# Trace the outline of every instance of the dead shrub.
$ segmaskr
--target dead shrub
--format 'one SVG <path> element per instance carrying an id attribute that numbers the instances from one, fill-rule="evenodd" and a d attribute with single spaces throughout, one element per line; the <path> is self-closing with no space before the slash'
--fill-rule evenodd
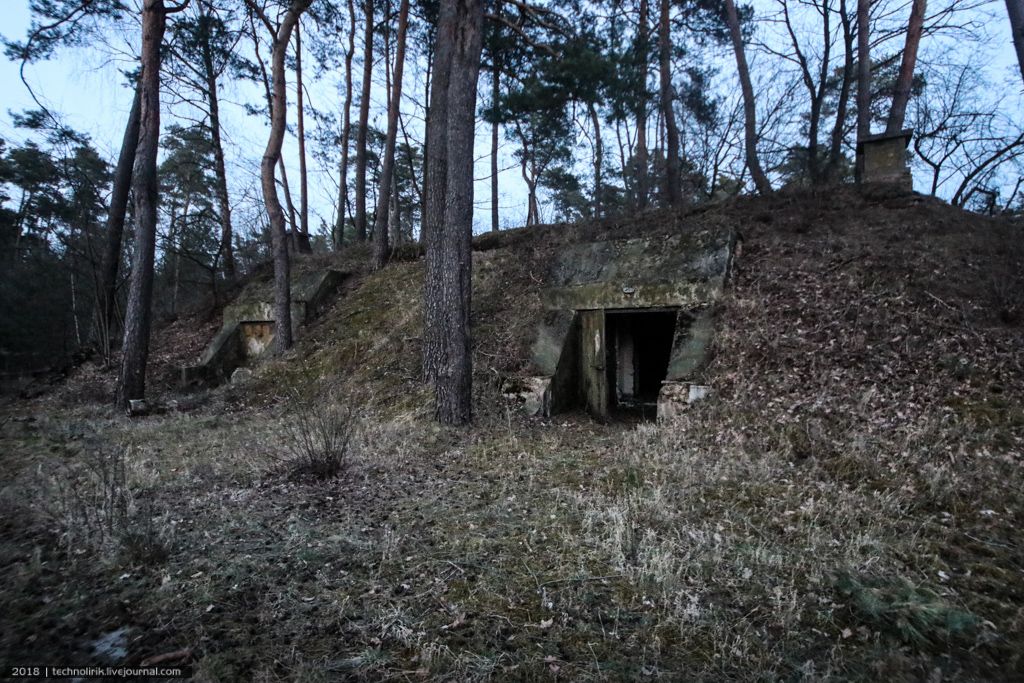
<path id="1" fill-rule="evenodd" d="M 133 490 L 130 481 L 130 465 L 132 450 L 124 446 L 111 447 L 103 445 L 85 450 L 73 462 L 61 463 L 51 471 L 37 470 L 36 484 L 30 493 L 32 509 L 57 536 L 69 559 L 84 555 L 119 556 L 131 564 L 150 564 L 164 561 L 169 555 L 170 541 L 151 502 L 145 499 L 142 490 Z"/>
<path id="2" fill-rule="evenodd" d="M 348 463 L 351 441 L 357 426 L 353 401 L 327 398 L 306 403 L 306 409 L 293 411 L 285 422 L 283 433 L 284 464 L 290 478 L 297 479 L 325 480 L 335 478 L 344 472 Z"/>

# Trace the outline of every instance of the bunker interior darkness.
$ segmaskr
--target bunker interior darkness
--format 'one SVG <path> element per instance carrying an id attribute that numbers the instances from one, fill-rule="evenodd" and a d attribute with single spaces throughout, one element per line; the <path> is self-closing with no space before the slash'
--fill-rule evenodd
<path id="1" fill-rule="evenodd" d="M 732 225 L 692 228 L 682 215 L 665 227 L 667 234 L 582 241 L 564 246 L 552 261 L 540 296 L 546 313 L 537 326 L 529 375 L 509 384 L 508 395 L 521 399 L 528 414 L 546 416 L 581 407 L 601 421 L 632 417 L 668 419 L 711 390 L 702 382 L 701 371 L 709 356 L 714 328 L 714 313 L 728 279 L 739 237 Z"/>
<path id="2" fill-rule="evenodd" d="M 677 311 L 650 309 L 605 310 L 606 362 L 607 383 L 609 392 L 609 410 L 612 415 L 631 415 L 648 419 L 656 417 L 657 403 L 662 384 L 666 377 L 676 327 Z"/>

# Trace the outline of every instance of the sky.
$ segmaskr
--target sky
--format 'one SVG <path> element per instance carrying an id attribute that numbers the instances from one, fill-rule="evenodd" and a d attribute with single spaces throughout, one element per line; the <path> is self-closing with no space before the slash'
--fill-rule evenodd
<path id="1" fill-rule="evenodd" d="M 26 65 L 25 78 L 41 102 L 75 130 L 88 134 L 101 154 L 112 162 L 116 161 L 133 96 L 120 72 L 132 66 L 124 56 L 132 51 L 127 40 L 114 35 L 115 50 L 122 55 L 102 54 L 99 50 L 72 48 L 62 50 L 53 60 Z M 223 132 L 232 202 L 236 210 L 255 207 L 250 197 L 259 192 L 259 162 L 270 130 L 263 117 L 247 115 L 242 104 L 262 102 L 262 90 L 224 78 L 221 82 Z M 0 138 L 20 142 L 27 134 L 13 126 L 10 114 L 37 107 L 20 76 L 18 64 L 0 56 Z M 334 221 L 338 182 L 337 160 L 324 167 L 309 157 L 311 231 L 317 232 Z M 526 198 L 517 167 L 511 160 L 509 144 L 502 139 L 499 181 L 503 227 L 514 227 L 525 222 Z M 489 126 L 478 127 L 478 147 L 475 232 L 490 229 Z M 307 67 L 306 88 L 311 106 L 340 116 L 342 99 L 340 74 L 328 73 L 318 80 L 309 76 L 319 70 Z M 3 0 L 5 14 L 0 35 L 9 40 L 24 40 L 30 25 L 29 0 Z M 294 202 L 298 204 L 298 181 L 297 138 L 289 133 L 283 152 Z M 376 83 L 371 94 L 372 124 L 383 130 L 387 126 L 382 104 L 386 98 L 382 84 Z M 403 103 L 403 115 L 411 137 L 422 137 L 414 104 Z M 405 94 L 423 87 L 412 80 L 418 76 L 416 64 L 406 64 Z M 295 82 L 289 82 L 289 127 L 295 126 Z M 168 114 L 166 93 L 161 127 L 165 131 L 174 118 Z M 307 139 L 312 133 L 313 119 L 306 115 Z M 375 80 L 383 80 L 382 68 L 375 68 Z M 354 97 L 358 100 L 358 81 Z"/>
<path id="2" fill-rule="evenodd" d="M 112 37 L 120 56 L 94 49 L 74 48 L 62 50 L 54 60 L 26 66 L 26 78 L 46 107 L 61 114 L 68 125 L 89 135 L 106 159 L 116 160 L 132 97 L 119 71 L 130 64 L 124 56 L 131 53 L 130 37 Z M 263 118 L 246 115 L 242 103 L 260 101 L 262 94 L 253 87 L 224 80 L 222 110 L 231 194 L 238 218 L 245 220 L 239 209 L 259 210 L 259 205 L 251 200 L 258 195 L 259 161 L 269 130 Z M 999 98 L 1019 95 L 1021 88 L 1003 2 L 990 2 L 978 15 L 988 37 L 990 54 L 985 58 L 994 83 L 1006 85 L 990 95 Z M 20 78 L 18 65 L 0 57 L 0 137 L 14 142 L 25 138 L 25 133 L 13 128 L 9 114 L 36 106 Z M 523 224 L 526 212 L 526 189 L 512 155 L 511 144 L 502 140 L 499 204 L 504 228 Z M 310 159 L 311 229 L 317 233 L 319 225 L 333 223 L 337 188 L 337 168 L 334 159 L 325 167 Z M 480 125 L 477 132 L 476 199 L 475 232 L 490 228 L 489 149 L 490 126 Z M 311 106 L 338 114 L 341 106 L 340 73 L 328 72 L 320 80 L 306 79 Z M 0 34 L 7 39 L 23 39 L 30 24 L 29 0 L 4 0 L 4 21 Z M 297 201 L 297 169 L 296 139 L 291 134 L 286 139 L 284 152 L 290 181 Z M 417 73 L 418 64 L 407 65 L 406 94 L 413 93 L 422 100 L 422 74 Z M 403 114 L 414 138 L 421 127 L 415 105 L 403 103 Z M 729 60 L 732 54 L 720 51 L 723 67 L 721 87 L 734 75 Z M 772 0 L 754 0 L 757 14 L 763 16 L 775 10 Z M 384 101 L 383 87 L 377 83 L 371 97 L 377 106 Z M 382 107 L 374 106 L 376 127 L 385 128 Z M 294 90 L 290 91 L 289 125 L 294 125 Z M 755 73 L 763 62 L 764 55 L 750 55 Z M 172 119 L 164 112 L 164 130 Z M 315 125 L 307 117 L 307 131 Z M 921 189 L 922 181 L 916 179 L 916 187 Z M 378 67 L 376 78 L 382 78 Z"/>

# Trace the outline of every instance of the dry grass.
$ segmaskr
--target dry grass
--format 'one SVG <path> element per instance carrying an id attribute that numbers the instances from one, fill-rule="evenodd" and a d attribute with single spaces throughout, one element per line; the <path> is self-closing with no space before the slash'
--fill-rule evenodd
<path id="1" fill-rule="evenodd" d="M 975 234 L 991 223 L 927 203 L 868 204 L 845 194 L 822 201 L 809 194 L 715 208 L 691 220 L 740 223 L 746 240 L 733 289 L 722 305 L 714 359 L 702 378 L 716 393 L 671 423 L 601 426 L 580 415 L 526 421 L 493 390 L 501 376 L 523 367 L 538 285 L 531 259 L 546 250 L 520 238 L 519 252 L 490 251 L 478 281 L 477 425 L 468 431 L 433 426 L 418 377 L 419 263 L 396 263 L 367 279 L 307 332 L 293 356 L 261 368 L 252 391 L 228 387 L 209 393 L 194 409 L 125 423 L 105 408 L 41 399 L 10 414 L 40 413 L 38 421 L 0 420 L 5 463 L 0 561 L 0 664 L 34 660 L 95 661 L 89 644 L 102 634 L 130 626 L 127 661 L 190 647 L 199 680 L 1010 680 L 1024 677 L 1023 505 L 1024 351 L 1021 328 L 1002 310 L 1019 299 L 1020 258 L 991 259 L 994 246 L 1014 233 Z M 144 513 L 169 552 L 146 560 L 99 543 L 76 542 L 43 511 L 58 509 L 59 487 L 45 487 L 25 506 L 29 483 L 71 471 L 88 480 L 81 435 L 131 445 L 117 491 Z M 295 479 L 275 468 L 290 425 L 288 392 L 315 397 L 326 383 L 336 392 L 361 387 L 359 421 L 338 477 Z M 102 521 L 105 496 L 81 503 Z"/>

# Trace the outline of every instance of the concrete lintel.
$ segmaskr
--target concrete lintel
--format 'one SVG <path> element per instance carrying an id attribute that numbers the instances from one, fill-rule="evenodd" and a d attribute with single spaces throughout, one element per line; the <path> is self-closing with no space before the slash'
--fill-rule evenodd
<path id="1" fill-rule="evenodd" d="M 673 307 L 692 308 L 719 300 L 724 286 L 724 277 L 716 277 L 703 282 L 679 282 L 662 284 L 619 282 L 601 282 L 551 289 L 544 292 L 543 301 L 546 308 L 553 310 L 581 310 Z"/>
<path id="2" fill-rule="evenodd" d="M 893 133 L 882 133 L 866 136 L 857 141 L 857 151 L 859 152 L 864 145 L 870 146 L 877 143 L 883 143 L 895 140 L 901 140 L 905 148 L 909 147 L 909 143 L 913 136 L 914 130 L 909 128 Z"/>

